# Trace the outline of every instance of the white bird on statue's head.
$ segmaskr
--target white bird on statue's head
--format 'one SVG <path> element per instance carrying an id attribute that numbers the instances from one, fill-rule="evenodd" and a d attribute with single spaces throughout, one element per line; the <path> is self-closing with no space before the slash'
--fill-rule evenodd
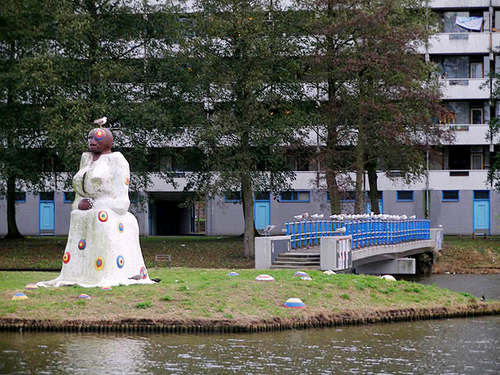
<path id="1" fill-rule="evenodd" d="M 105 115 L 104 117 L 94 120 L 94 122 L 93 123 L 99 126 L 101 126 L 105 125 L 107 121 L 107 117 Z"/>

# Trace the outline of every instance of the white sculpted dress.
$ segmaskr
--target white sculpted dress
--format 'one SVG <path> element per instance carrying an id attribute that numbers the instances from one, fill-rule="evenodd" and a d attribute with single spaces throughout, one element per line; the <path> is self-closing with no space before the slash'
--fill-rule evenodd
<path id="1" fill-rule="evenodd" d="M 139 241 L 139 232 L 136 218 L 128 210 L 129 206 L 128 189 L 130 175 L 128 163 L 121 153 L 117 152 L 102 154 L 93 162 L 91 152 L 86 152 L 82 156 L 79 170 L 72 180 L 75 194 L 71 215 L 70 227 L 60 275 L 54 280 L 38 283 L 39 286 L 79 285 L 85 287 L 103 287 L 136 284 L 151 284 L 143 259 Z M 92 198 L 94 202 L 90 210 L 78 210 L 78 202 L 83 198 Z"/>

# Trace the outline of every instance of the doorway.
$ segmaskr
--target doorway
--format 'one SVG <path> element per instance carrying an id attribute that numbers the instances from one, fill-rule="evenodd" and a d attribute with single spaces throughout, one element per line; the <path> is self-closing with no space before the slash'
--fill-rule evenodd
<path id="1" fill-rule="evenodd" d="M 55 235 L 55 213 L 54 196 L 54 192 L 41 192 L 39 196 L 39 235 Z"/>

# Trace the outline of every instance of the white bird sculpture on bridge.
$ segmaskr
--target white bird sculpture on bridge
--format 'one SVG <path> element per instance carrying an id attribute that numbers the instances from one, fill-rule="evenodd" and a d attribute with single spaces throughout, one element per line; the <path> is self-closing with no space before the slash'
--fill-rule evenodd
<path id="1" fill-rule="evenodd" d="M 304 213 L 299 215 L 294 216 L 294 219 L 299 220 L 307 220 L 309 217 L 309 213 L 307 212 Z"/>
<path id="2" fill-rule="evenodd" d="M 325 214 L 315 214 L 311 215 L 311 218 L 315 220 L 318 220 L 323 219 L 324 215 Z"/>

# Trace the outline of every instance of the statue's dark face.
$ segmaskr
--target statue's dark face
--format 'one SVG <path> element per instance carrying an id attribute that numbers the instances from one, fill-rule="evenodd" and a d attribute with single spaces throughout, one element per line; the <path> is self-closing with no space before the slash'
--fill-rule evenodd
<path id="1" fill-rule="evenodd" d="M 111 151 L 111 147 L 113 142 L 113 137 L 111 133 L 108 129 L 97 128 L 90 131 L 88 137 L 88 141 L 89 151 L 95 154 L 108 153 Z"/>

